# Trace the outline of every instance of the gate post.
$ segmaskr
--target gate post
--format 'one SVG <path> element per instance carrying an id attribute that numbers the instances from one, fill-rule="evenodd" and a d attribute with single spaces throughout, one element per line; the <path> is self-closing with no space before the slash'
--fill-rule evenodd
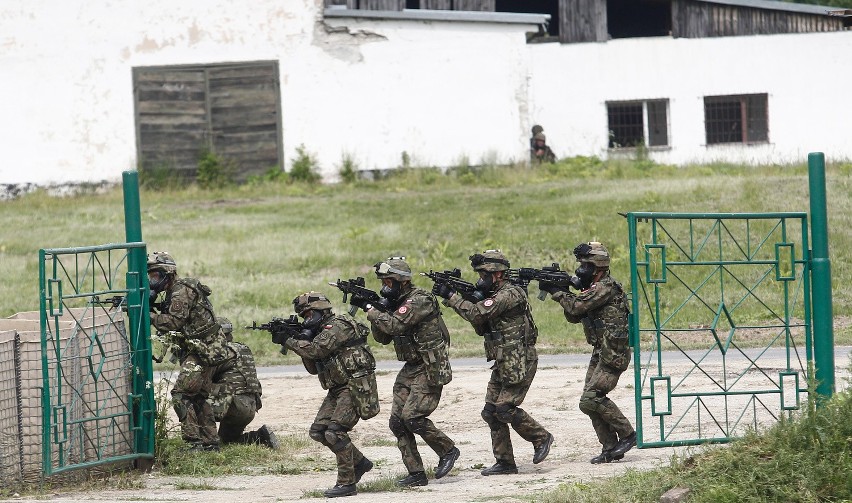
<path id="1" fill-rule="evenodd" d="M 149 307 L 146 247 L 129 248 L 128 269 L 128 288 L 132 283 L 136 287 L 128 290 L 128 315 L 131 328 L 136 337 L 131 343 L 133 349 L 134 383 L 133 412 L 135 432 L 135 453 L 154 455 L 154 420 L 155 410 L 152 356 L 150 333 L 150 318 Z M 126 239 L 128 243 L 142 242 L 140 198 L 139 199 L 138 171 L 126 171 L 122 173 L 123 183 L 124 208 Z M 146 471 L 150 466 L 136 465 Z M 129 306 L 141 306 L 138 310 Z"/>
<path id="2" fill-rule="evenodd" d="M 835 386 L 835 373 L 831 271 L 828 246 L 827 211 L 826 198 L 825 161 L 823 152 L 815 152 L 808 155 L 809 175 L 810 209 L 812 240 L 812 253 L 811 258 L 812 280 L 813 332 L 815 376 L 817 383 L 816 392 L 819 398 L 828 398 L 832 396 Z"/>

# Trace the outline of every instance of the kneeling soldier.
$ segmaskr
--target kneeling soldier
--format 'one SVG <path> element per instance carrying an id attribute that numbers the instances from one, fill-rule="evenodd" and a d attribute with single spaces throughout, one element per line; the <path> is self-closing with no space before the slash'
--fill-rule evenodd
<path id="1" fill-rule="evenodd" d="M 257 376 L 255 361 L 251 349 L 246 345 L 233 340 L 231 322 L 225 318 L 218 318 L 217 320 L 227 341 L 227 348 L 236 356 L 216 367 L 213 374 L 213 390 L 208 400 L 211 404 L 215 419 L 219 424 L 218 434 L 222 444 L 232 443 L 259 444 L 272 449 L 278 449 L 277 440 L 273 432 L 264 424 L 257 431 L 245 432 L 246 426 L 252 422 L 257 412 L 262 406 L 262 388 Z"/>
<path id="2" fill-rule="evenodd" d="M 299 339 L 288 338 L 285 345 L 301 356 L 307 372 L 319 376 L 320 383 L 328 392 L 309 431 L 309 437 L 326 446 L 336 455 L 338 473 L 336 485 L 323 493 L 330 498 L 357 494 L 356 484 L 364 474 L 372 469 L 373 465 L 351 442 L 348 433 L 360 420 L 373 417 L 380 411 L 375 378 L 375 360 L 367 344 L 368 328 L 348 315 L 334 315 L 331 304 L 325 295 L 315 292 L 309 292 L 296 297 L 293 302 L 295 310 L 303 319 L 303 329 Z"/>

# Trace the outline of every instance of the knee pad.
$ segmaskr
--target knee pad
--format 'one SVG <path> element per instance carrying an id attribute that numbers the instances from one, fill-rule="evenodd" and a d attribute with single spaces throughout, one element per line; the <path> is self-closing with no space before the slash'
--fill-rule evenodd
<path id="1" fill-rule="evenodd" d="M 324 434 L 327 428 L 325 425 L 317 423 L 313 423 L 309 430 L 309 437 L 315 441 L 325 444 L 326 442 Z"/>
<path id="2" fill-rule="evenodd" d="M 495 416 L 496 406 L 491 403 L 486 403 L 481 413 L 481 416 L 486 423 L 490 426 L 494 425 L 499 422 Z"/>
<path id="3" fill-rule="evenodd" d="M 601 401 L 607 398 L 605 396 L 601 397 L 596 391 L 591 390 L 583 392 L 579 404 L 579 409 L 587 415 L 598 412 L 601 407 Z"/>
<path id="4" fill-rule="evenodd" d="M 336 453 L 346 448 L 351 442 L 346 433 L 349 431 L 333 423 L 324 431 L 324 437 L 330 449 Z"/>
<path id="5" fill-rule="evenodd" d="M 494 415 L 496 419 L 502 423 L 510 424 L 515 416 L 516 408 L 513 404 L 507 403 L 502 403 L 496 406 Z"/>
<path id="6" fill-rule="evenodd" d="M 400 438 L 405 436 L 409 433 L 400 417 L 394 414 L 392 414 L 389 419 L 389 427 L 391 431 L 395 437 Z"/>
<path id="7" fill-rule="evenodd" d="M 427 425 L 427 419 L 423 416 L 415 418 L 409 419 L 405 421 L 405 425 L 410 432 L 415 433 L 422 436 L 425 429 Z"/>

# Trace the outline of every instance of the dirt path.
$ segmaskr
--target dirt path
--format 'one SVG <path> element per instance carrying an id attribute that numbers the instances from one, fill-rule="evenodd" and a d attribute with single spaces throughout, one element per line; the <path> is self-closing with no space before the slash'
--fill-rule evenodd
<path id="1" fill-rule="evenodd" d="M 397 502 L 449 502 L 516 501 L 553 488 L 560 484 L 606 477 L 633 469 L 648 469 L 667 463 L 673 454 L 683 452 L 684 448 L 633 449 L 622 461 L 604 465 L 590 465 L 588 459 L 600 452 L 600 448 L 587 417 L 578 410 L 577 402 L 581 392 L 585 365 L 542 365 L 523 407 L 555 435 L 556 439 L 548 458 L 538 466 L 531 463 L 532 447 L 512 432 L 519 469 L 518 475 L 483 477 L 478 472 L 493 463 L 488 429 L 479 416 L 489 372 L 484 362 L 481 364 L 455 367 L 453 382 L 445 388 L 442 404 L 431 418 L 457 442 L 461 455 L 453 472 L 442 480 L 430 480 L 429 485 L 404 492 L 363 493 L 344 501 Z M 46 498 L 52 501 L 203 501 L 211 503 L 301 501 L 319 501 L 305 496 L 306 492 L 327 488 L 334 484 L 334 471 L 293 475 L 231 476 L 200 480 L 189 477 L 165 477 L 155 473 L 146 477 L 144 489 L 79 493 L 65 492 Z M 264 405 L 251 428 L 265 423 L 282 435 L 305 435 L 324 394 L 315 378 L 303 372 L 281 372 L 263 375 Z M 378 377 L 382 411 L 376 418 L 358 423 L 352 439 L 377 466 L 361 480 L 365 482 L 387 475 L 403 475 L 404 469 L 387 426 L 392 386 L 396 372 L 383 370 Z M 631 368 L 611 396 L 631 420 L 635 418 Z M 175 483 L 203 483 L 223 490 L 176 490 Z M 438 457 L 420 441 L 420 451 L 427 466 L 435 466 Z M 838 387 L 845 385 L 845 362 L 838 361 Z M 328 451 L 317 449 L 318 455 L 333 466 L 333 457 Z"/>

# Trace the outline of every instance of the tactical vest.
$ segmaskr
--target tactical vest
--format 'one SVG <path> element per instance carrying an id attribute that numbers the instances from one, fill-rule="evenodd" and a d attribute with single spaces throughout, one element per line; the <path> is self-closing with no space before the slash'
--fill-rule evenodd
<path id="1" fill-rule="evenodd" d="M 444 385 L 450 382 L 452 378 L 448 349 L 450 342 L 449 332 L 442 317 L 438 302 L 434 295 L 422 289 L 414 288 L 403 298 L 403 302 L 415 295 L 427 297 L 433 306 L 432 313 L 415 325 L 411 326 L 408 333 L 393 337 L 394 347 L 398 360 L 416 364 L 425 364 L 427 381 L 431 385 L 435 386 Z"/>
<path id="2" fill-rule="evenodd" d="M 353 405 L 362 419 L 368 419 L 377 415 L 380 409 L 375 373 L 376 364 L 375 359 L 367 343 L 367 337 L 371 331 L 366 325 L 347 316 L 336 316 L 332 319 L 331 324 L 342 323 L 352 328 L 346 332 L 351 335 L 344 343 L 343 347 L 327 358 L 317 362 L 318 375 L 324 390 L 344 385 L 348 386 Z"/>
<path id="3" fill-rule="evenodd" d="M 318 376 L 323 389 L 328 389 L 347 384 L 353 374 L 375 370 L 375 360 L 367 343 L 367 336 L 369 332 L 369 328 L 349 317 L 338 315 L 325 323 L 348 325 L 352 330 L 347 330 L 348 338 L 343 342 L 343 346 L 326 358 L 317 361 Z"/>
<path id="4" fill-rule="evenodd" d="M 512 293 L 521 297 L 523 301 L 502 313 L 499 318 L 487 320 L 487 330 L 483 333 L 487 361 L 496 360 L 496 367 L 502 382 L 510 385 L 520 383 L 525 377 L 528 363 L 537 359 L 537 354 L 535 349 L 538 333 L 525 292 L 519 286 L 507 283 L 502 288 L 519 290 Z"/>
<path id="5" fill-rule="evenodd" d="M 229 342 L 227 345 L 237 352 L 237 358 L 230 362 L 222 375 L 215 381 L 227 384 L 230 391 L 233 395 L 244 394 L 253 394 L 262 395 L 262 388 L 257 376 L 255 362 L 251 351 L 249 347 L 239 342 Z"/>
<path id="6" fill-rule="evenodd" d="M 588 342 L 600 351 L 600 361 L 612 367 L 622 371 L 627 369 L 631 358 L 629 343 L 629 332 L 628 323 L 629 307 L 621 284 L 612 280 L 613 297 L 605 304 L 594 310 L 588 312 L 586 317 L 582 321 Z"/>
<path id="7" fill-rule="evenodd" d="M 196 294 L 196 299 L 194 303 L 190 308 L 190 315 L 187 323 L 182 330 L 186 338 L 198 339 L 205 342 L 210 342 L 216 338 L 220 331 L 220 327 L 216 320 L 212 305 L 208 298 L 212 292 L 210 288 L 194 278 L 181 278 L 176 281 L 176 285 L 183 285 L 193 290 Z"/>

